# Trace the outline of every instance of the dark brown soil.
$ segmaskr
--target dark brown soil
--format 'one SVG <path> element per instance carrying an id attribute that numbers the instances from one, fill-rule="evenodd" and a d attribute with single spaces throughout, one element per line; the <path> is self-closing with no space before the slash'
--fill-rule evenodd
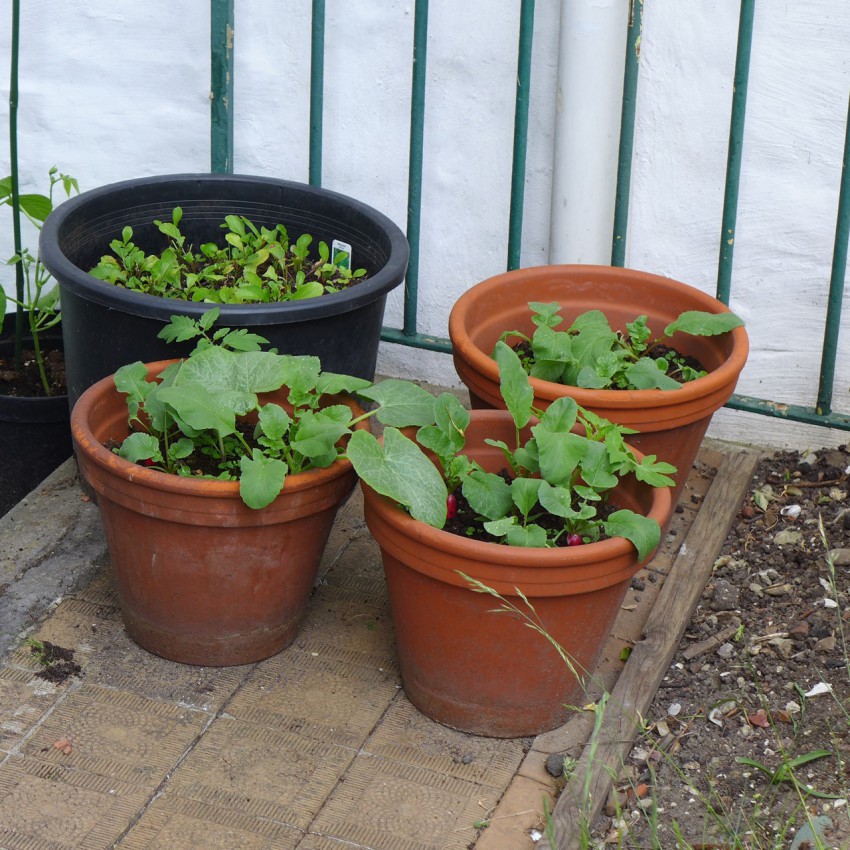
<path id="1" fill-rule="evenodd" d="M 639 848 L 712 848 L 716 850 L 850 848 L 850 592 L 850 453 L 845 448 L 808 454 L 780 453 L 761 463 L 675 659 L 646 718 L 645 730 L 624 768 L 625 778 L 594 832 L 596 847 Z M 814 825 L 823 843 L 819 846 L 805 831 Z"/>
<path id="2" fill-rule="evenodd" d="M 35 352 L 26 348 L 23 352 L 23 368 L 16 372 L 13 358 L 0 357 L 0 395 L 19 397 L 41 397 L 46 395 L 38 367 Z M 51 396 L 62 395 L 66 393 L 65 365 L 63 352 L 59 349 L 47 351 L 44 355 L 45 367 Z"/>
<path id="3" fill-rule="evenodd" d="M 32 654 L 36 655 L 39 661 L 44 668 L 36 673 L 38 677 L 57 684 L 63 682 L 72 676 L 79 674 L 81 670 L 80 665 L 74 662 L 74 651 L 52 643 L 48 641 L 33 641 L 30 646 Z"/>

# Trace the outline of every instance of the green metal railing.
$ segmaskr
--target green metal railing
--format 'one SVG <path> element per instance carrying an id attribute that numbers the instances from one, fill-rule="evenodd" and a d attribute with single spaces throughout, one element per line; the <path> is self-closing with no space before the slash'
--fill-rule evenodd
<path id="1" fill-rule="evenodd" d="M 805 423 L 850 430 L 850 416 L 831 411 L 850 225 L 850 108 L 849 104 L 837 219 L 817 401 L 811 407 L 735 394 L 727 405 L 733 409 Z M 450 340 L 417 332 L 421 203 L 428 25 L 428 0 L 416 0 L 414 18 L 407 235 L 412 250 L 405 283 L 403 328 L 383 328 L 382 340 L 442 352 L 451 352 Z M 718 299 L 728 304 L 732 290 L 732 275 L 749 74 L 756 0 L 740 0 L 739 20 L 716 291 Z M 233 34 L 234 0 L 212 0 L 212 26 L 211 159 L 213 171 L 231 171 L 233 162 Z M 520 14 L 507 265 L 509 270 L 521 266 L 521 242 L 524 198 L 534 13 L 534 0 L 522 0 Z M 611 262 L 620 267 L 625 261 L 635 126 L 643 0 L 631 0 L 624 71 L 624 85 Z M 323 0 L 313 0 L 309 148 L 309 181 L 321 185 L 322 155 L 322 121 L 325 17 Z"/>

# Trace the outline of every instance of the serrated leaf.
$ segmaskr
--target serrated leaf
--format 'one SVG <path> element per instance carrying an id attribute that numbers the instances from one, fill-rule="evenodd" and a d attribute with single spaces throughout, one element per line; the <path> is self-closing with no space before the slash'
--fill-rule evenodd
<path id="1" fill-rule="evenodd" d="M 227 332 L 220 341 L 222 345 L 235 351 L 245 352 L 250 351 L 259 351 L 263 345 L 269 342 L 266 338 L 260 335 L 252 333 L 243 328 Z"/>
<path id="2" fill-rule="evenodd" d="M 384 432 L 382 446 L 372 434 L 362 430 L 355 431 L 349 440 L 346 453 L 359 477 L 375 491 L 394 500 L 409 509 L 411 516 L 437 528 L 443 528 L 446 520 L 446 502 L 448 491 L 440 473 L 415 443 L 393 427 L 387 427 Z"/>
<path id="3" fill-rule="evenodd" d="M 371 386 L 372 382 L 361 378 L 347 375 L 326 372 L 322 372 L 319 376 L 316 383 L 316 389 L 319 395 L 328 394 L 334 395 L 342 393 L 357 393 Z"/>
<path id="4" fill-rule="evenodd" d="M 664 329 L 664 334 L 669 337 L 678 331 L 699 336 L 712 336 L 721 334 L 744 325 L 744 321 L 732 312 L 712 313 L 701 311 L 685 311 Z"/>
<path id="5" fill-rule="evenodd" d="M 633 470 L 637 479 L 654 487 L 670 487 L 675 486 L 675 480 L 670 476 L 675 475 L 677 469 L 674 465 L 661 461 L 657 461 L 655 455 L 650 455 L 644 457 L 640 464 L 636 465 Z"/>
<path id="6" fill-rule="evenodd" d="M 561 308 L 559 302 L 529 302 L 528 306 L 533 313 L 532 318 L 532 322 L 539 327 L 554 327 L 561 323 L 563 319 L 559 314 Z"/>
<path id="7" fill-rule="evenodd" d="M 435 420 L 435 397 L 421 387 L 408 381 L 396 379 L 388 379 L 359 392 L 361 396 L 381 404 L 376 417 L 382 424 L 400 428 L 410 426 L 421 426 L 433 424 Z"/>
<path id="8" fill-rule="evenodd" d="M 199 336 L 201 332 L 198 327 L 194 319 L 189 316 L 181 315 L 172 315 L 169 322 L 158 332 L 157 337 L 168 342 L 181 342 L 189 340 Z"/>
<path id="9" fill-rule="evenodd" d="M 350 411 L 347 407 L 343 406 L 346 415 L 343 421 L 333 409 L 320 410 L 315 412 L 305 411 L 301 417 L 297 427 L 297 435 L 292 441 L 292 449 L 309 458 L 326 456 L 335 450 L 336 443 L 349 431 Z"/>
<path id="10" fill-rule="evenodd" d="M 266 457 L 259 449 L 254 449 L 251 458 L 244 456 L 240 459 L 240 480 L 239 489 L 241 498 L 250 509 L 261 509 L 272 503 L 280 493 L 283 488 L 288 470 L 286 463 L 279 459 Z"/>
<path id="11" fill-rule="evenodd" d="M 498 365 L 500 378 L 500 393 L 518 429 L 525 427 L 531 419 L 534 394 L 526 373 L 516 352 L 503 342 L 499 341 L 495 345 L 494 356 Z"/>
<path id="12" fill-rule="evenodd" d="M 606 534 L 612 537 L 623 537 L 630 541 L 637 549 L 639 560 L 642 561 L 648 557 L 658 545 L 660 540 L 660 527 L 656 521 L 650 518 L 637 514 L 630 510 L 623 509 L 612 513 L 603 524 Z"/>
<path id="13" fill-rule="evenodd" d="M 513 506 L 513 499 L 510 484 L 502 477 L 493 473 L 487 473 L 479 470 L 471 472 L 463 479 L 462 492 L 473 511 L 480 515 L 492 520 L 503 517 L 510 512 Z"/>

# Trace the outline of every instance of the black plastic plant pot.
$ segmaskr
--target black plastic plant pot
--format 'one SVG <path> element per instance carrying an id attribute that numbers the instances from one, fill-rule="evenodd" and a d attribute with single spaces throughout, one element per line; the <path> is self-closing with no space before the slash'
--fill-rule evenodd
<path id="1" fill-rule="evenodd" d="M 387 294 L 404 280 L 410 247 L 402 231 L 384 215 L 365 204 L 338 193 L 298 183 L 256 176 L 193 174 L 144 178 L 113 184 L 81 194 L 61 204 L 46 220 L 39 239 L 39 257 L 60 284 L 69 401 L 72 405 L 85 389 L 125 364 L 139 360 L 147 362 L 189 354 L 191 343 L 182 348 L 158 339 L 157 334 L 174 313 L 198 317 L 213 306 L 135 292 L 101 281 L 88 274 L 127 224 L 134 229 L 133 241 L 147 253 L 160 253 L 168 242 L 152 221 L 170 221 L 174 206 L 184 210 L 180 226 L 190 244 L 223 243 L 222 223 L 227 214 L 246 215 L 257 227 L 284 224 L 292 241 L 304 232 L 330 244 L 335 238 L 352 246 L 352 267 L 365 268 L 369 276 L 344 291 L 307 300 L 261 304 L 220 305 L 219 327 L 246 328 L 267 338 L 281 353 L 318 355 L 325 370 L 373 379 Z"/>
<path id="2" fill-rule="evenodd" d="M 0 394 L 0 517 L 8 511 L 72 454 L 68 399 L 66 395 L 47 397 L 22 397 Z M 10 314 L 5 319 L 3 332 L 0 338 L 0 357 L 10 357 L 13 353 L 14 314 Z M 42 342 L 47 348 L 61 345 L 61 337 L 53 331 L 53 335 L 43 337 Z"/>

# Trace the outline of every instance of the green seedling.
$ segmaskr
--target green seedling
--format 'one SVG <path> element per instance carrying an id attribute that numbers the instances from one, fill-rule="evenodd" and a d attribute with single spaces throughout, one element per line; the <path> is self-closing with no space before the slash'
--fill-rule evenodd
<path id="1" fill-rule="evenodd" d="M 648 456 L 639 461 L 624 441 L 624 435 L 632 432 L 583 409 L 570 398 L 557 399 L 545 412 L 533 408 L 533 390 L 517 354 L 503 341 L 496 346 L 502 397 L 516 425 L 515 445 L 489 439 L 485 442 L 502 450 L 511 479 L 487 471 L 463 454 L 470 415 L 450 393 L 436 398 L 432 424 L 422 424 L 413 441 L 395 427 L 385 428 L 382 445 L 374 436 L 361 430 L 352 435 L 346 452 L 359 476 L 373 489 L 403 505 L 413 517 L 441 529 L 445 525 L 455 492 L 461 492 L 474 512 L 484 519 L 484 528 L 496 541 L 522 547 L 553 547 L 564 537 L 568 546 L 598 541 L 603 534 L 623 537 L 632 542 L 643 560 L 659 544 L 660 532 L 658 522 L 627 509 L 617 510 L 604 518 L 599 509 L 622 478 L 630 475 L 657 488 L 671 485 L 675 467 Z M 381 385 L 359 391 L 366 397 L 379 402 L 386 401 Z M 438 460 L 442 475 L 421 449 L 428 449 Z M 530 425 L 530 437 L 523 441 L 521 431 Z"/>
<path id="2" fill-rule="evenodd" d="M 531 377 L 575 387 L 594 389 L 678 389 L 686 382 L 702 377 L 706 372 L 695 368 L 685 357 L 662 344 L 678 332 L 699 336 L 711 336 L 725 333 L 745 323 L 733 313 L 716 314 L 699 311 L 686 311 L 664 329 L 664 335 L 652 341 L 645 314 L 626 324 L 626 333 L 613 330 L 605 314 L 598 310 L 590 310 L 576 317 L 571 326 L 565 332 L 554 329 L 563 322 L 558 303 L 529 302 L 536 330 L 531 337 L 515 329 L 502 333 L 501 341 L 520 339 L 523 366 Z"/>
<path id="3" fill-rule="evenodd" d="M 168 245 L 161 253 L 148 255 L 133 241 L 133 228 L 125 226 L 120 237 L 109 243 L 113 254 L 105 255 L 90 272 L 96 278 L 136 291 L 188 301 L 228 304 L 281 302 L 307 299 L 342 291 L 366 276 L 366 269 L 350 270 L 350 256 L 344 251 L 331 252 L 327 244 L 320 240 L 315 256 L 310 253 L 313 236 L 304 233 L 292 241 L 283 224 L 257 227 L 245 216 L 227 215 L 222 226 L 225 244 L 205 243 L 196 248 L 188 244 L 180 228 L 183 212 L 180 207 L 174 207 L 171 222 L 153 221 L 160 232 L 168 238 Z"/>
<path id="4" fill-rule="evenodd" d="M 816 760 L 832 756 L 831 752 L 827 750 L 818 750 L 790 759 L 784 760 L 776 770 L 772 770 L 759 762 L 746 757 L 738 757 L 734 760 L 740 764 L 748 765 L 758 770 L 768 777 L 770 786 L 782 783 L 791 783 L 802 795 L 828 799 L 838 799 L 838 795 L 830 795 L 817 792 L 799 781 L 796 776 L 795 771 L 804 765 Z"/>
<path id="5" fill-rule="evenodd" d="M 61 319 L 59 311 L 59 290 L 52 282 L 52 277 L 38 258 L 24 247 L 7 261 L 7 265 L 21 268 L 22 286 L 18 297 L 8 296 L 0 285 L 0 332 L 2 332 L 8 303 L 14 304 L 17 310 L 27 314 L 26 334 L 31 338 L 44 395 L 51 396 L 51 386 L 47 375 L 41 341 L 41 335 L 57 325 Z M 18 199 L 18 208 L 36 229 L 40 230 L 43 223 L 52 210 L 55 187 L 60 184 L 68 198 L 73 191 L 80 192 L 76 178 L 60 173 L 55 166 L 48 171 L 49 185 L 48 195 L 36 194 L 19 194 Z M 13 208 L 12 185 L 11 176 L 0 180 L 0 203 Z M 16 352 L 21 349 L 20 340 L 16 340 Z M 19 371 L 22 364 L 16 361 L 15 368 Z M 16 338 L 18 334 L 18 325 L 16 321 Z"/>
<path id="6" fill-rule="evenodd" d="M 212 330 L 220 309 L 214 308 L 197 320 L 176 315 L 158 336 L 168 341 L 199 340 L 190 356 L 167 367 L 156 379 L 149 379 L 146 366 L 140 362 L 121 367 L 114 376 L 115 386 L 126 398 L 131 433 L 115 451 L 125 460 L 176 475 L 195 476 L 201 460 L 213 468 L 212 477 L 239 481 L 241 498 L 250 508 L 261 509 L 269 504 L 280 494 L 288 475 L 329 466 L 344 455 L 345 444 L 360 421 L 372 416 L 385 423 L 420 424 L 432 417 L 433 397 L 414 383 L 388 380 L 382 384 L 383 403 L 368 413 L 356 416 L 345 402 L 326 404 L 323 397 L 366 390 L 372 383 L 360 378 L 321 371 L 318 357 L 279 354 L 259 349 L 266 340 L 254 334 L 223 328 Z M 287 406 L 261 401 L 259 395 L 284 389 Z M 257 423 L 245 433 L 245 417 L 253 417 Z"/>

